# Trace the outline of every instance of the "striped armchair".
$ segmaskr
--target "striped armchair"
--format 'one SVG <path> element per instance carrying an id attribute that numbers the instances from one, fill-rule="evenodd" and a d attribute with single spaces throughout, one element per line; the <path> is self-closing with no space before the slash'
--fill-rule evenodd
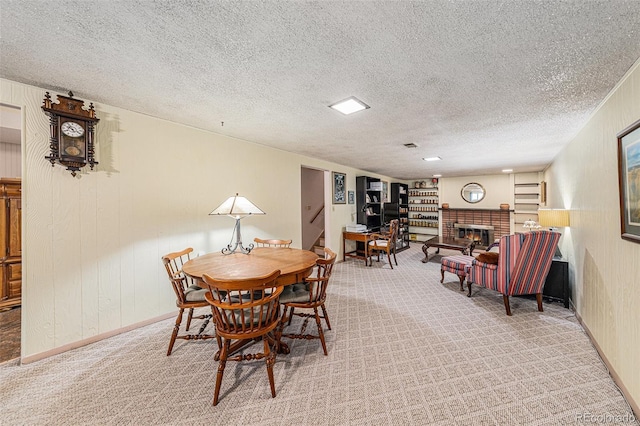
<path id="1" fill-rule="evenodd" d="M 542 304 L 542 292 L 560 236 L 558 232 L 542 231 L 503 236 L 499 243 L 499 259 L 497 265 L 479 262 L 476 258 L 467 269 L 468 296 L 471 297 L 471 283 L 502 293 L 507 315 L 511 315 L 509 296 L 535 294 L 539 311 L 543 311 Z"/>

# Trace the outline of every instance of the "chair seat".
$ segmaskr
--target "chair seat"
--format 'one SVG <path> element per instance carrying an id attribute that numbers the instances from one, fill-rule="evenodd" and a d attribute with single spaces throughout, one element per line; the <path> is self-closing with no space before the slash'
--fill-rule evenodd
<path id="1" fill-rule="evenodd" d="M 303 302 L 308 302 L 310 298 L 309 294 L 308 285 L 305 283 L 296 283 L 296 284 L 285 286 L 283 291 L 280 296 L 280 303 Z"/>
<path id="2" fill-rule="evenodd" d="M 203 289 L 200 287 L 193 285 L 188 287 L 185 291 L 185 297 L 186 301 L 191 302 L 205 302 L 205 295 L 208 291 L 207 289 Z"/>
<path id="3" fill-rule="evenodd" d="M 370 241 L 369 244 L 371 246 L 386 247 L 388 243 L 388 241 L 386 240 L 373 240 L 375 241 Z"/>
<path id="4" fill-rule="evenodd" d="M 485 269 L 490 270 L 498 270 L 498 264 L 493 264 L 478 262 L 476 259 L 475 263 L 469 265 L 469 269 L 472 265 L 476 265 L 480 266 Z"/>
<path id="5" fill-rule="evenodd" d="M 463 255 L 455 255 L 453 256 L 446 256 L 441 259 L 441 268 L 449 272 L 455 273 L 459 275 L 466 275 L 466 267 L 472 263 L 475 258 L 473 256 Z"/>

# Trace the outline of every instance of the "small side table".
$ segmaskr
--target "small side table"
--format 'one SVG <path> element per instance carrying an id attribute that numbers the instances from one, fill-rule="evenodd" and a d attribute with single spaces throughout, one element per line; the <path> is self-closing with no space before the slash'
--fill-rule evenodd
<path id="1" fill-rule="evenodd" d="M 569 308 L 570 293 L 569 289 L 568 268 L 568 261 L 561 258 L 554 258 L 551 265 L 543 290 L 543 297 L 564 302 L 564 308 Z"/>
<path id="2" fill-rule="evenodd" d="M 343 231 L 343 261 L 345 261 L 347 257 L 351 257 L 365 260 L 365 266 L 367 266 L 369 259 L 368 248 L 368 244 L 372 237 L 372 234 L 367 232 L 363 233 Z M 346 240 L 356 241 L 356 250 L 348 252 L 346 250 Z"/>

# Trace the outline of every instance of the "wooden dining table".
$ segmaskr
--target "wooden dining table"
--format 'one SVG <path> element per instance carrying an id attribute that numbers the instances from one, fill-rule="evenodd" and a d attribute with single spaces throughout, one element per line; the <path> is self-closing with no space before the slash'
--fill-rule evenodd
<path id="1" fill-rule="evenodd" d="M 277 281 L 277 285 L 288 285 L 300 282 L 310 275 L 318 257 L 318 255 L 311 251 L 292 248 L 281 248 L 259 247 L 254 249 L 248 254 L 236 253 L 225 255 L 220 252 L 206 254 L 192 259 L 183 265 L 183 272 L 197 280 L 204 289 L 206 287 L 201 277 L 205 274 L 217 279 L 250 279 L 266 275 L 279 268 L 281 274 Z"/>
<path id="2" fill-rule="evenodd" d="M 248 254 L 236 253 L 225 255 L 220 252 L 206 254 L 192 259 L 184 264 L 182 269 L 184 273 L 194 278 L 202 288 L 209 288 L 201 277 L 205 274 L 220 280 L 251 279 L 267 275 L 275 270 L 280 270 L 281 274 L 276 281 L 276 285 L 283 286 L 294 284 L 302 281 L 311 274 L 319 256 L 312 251 L 290 248 L 257 247 Z M 277 353 L 289 353 L 288 346 L 280 341 L 280 332 L 277 332 L 275 338 L 277 345 Z M 231 348 L 232 354 L 252 341 L 240 341 L 233 344 Z M 217 360 L 219 354 L 215 354 Z"/>

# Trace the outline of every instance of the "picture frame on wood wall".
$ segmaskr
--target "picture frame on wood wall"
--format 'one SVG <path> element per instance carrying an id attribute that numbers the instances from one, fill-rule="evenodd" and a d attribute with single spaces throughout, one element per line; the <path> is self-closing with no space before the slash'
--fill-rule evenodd
<path id="1" fill-rule="evenodd" d="M 621 238 L 636 243 L 640 243 L 640 118 L 617 135 L 618 147 L 619 184 L 620 200 L 621 234 Z"/>
<path id="2" fill-rule="evenodd" d="M 346 204 L 346 174 L 338 172 L 332 172 L 333 192 L 333 204 Z"/>

